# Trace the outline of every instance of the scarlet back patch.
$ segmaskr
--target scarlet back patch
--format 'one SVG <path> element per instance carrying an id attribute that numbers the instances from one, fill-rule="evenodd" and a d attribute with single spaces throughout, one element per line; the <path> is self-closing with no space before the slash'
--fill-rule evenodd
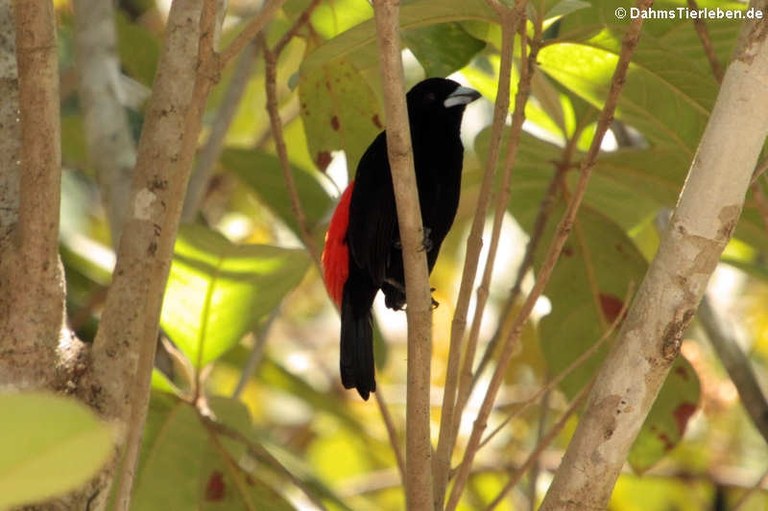
<path id="1" fill-rule="evenodd" d="M 350 204 L 354 181 L 352 181 L 343 193 L 333 215 L 326 235 L 324 249 L 322 255 L 322 262 L 324 273 L 324 280 L 329 294 L 335 303 L 340 307 L 343 293 L 343 289 L 349 274 L 349 251 L 346 239 L 349 217 Z"/>

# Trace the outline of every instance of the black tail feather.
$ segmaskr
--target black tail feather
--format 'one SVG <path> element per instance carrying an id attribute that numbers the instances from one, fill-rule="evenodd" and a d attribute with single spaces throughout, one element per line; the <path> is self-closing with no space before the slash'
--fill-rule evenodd
<path id="1" fill-rule="evenodd" d="M 346 292 L 342 302 L 341 323 L 340 368 L 342 383 L 346 389 L 356 388 L 361 397 L 366 401 L 369 397 L 370 393 L 376 390 L 373 347 L 372 317 L 370 310 L 360 315 L 355 314 L 351 301 L 346 298 Z"/>

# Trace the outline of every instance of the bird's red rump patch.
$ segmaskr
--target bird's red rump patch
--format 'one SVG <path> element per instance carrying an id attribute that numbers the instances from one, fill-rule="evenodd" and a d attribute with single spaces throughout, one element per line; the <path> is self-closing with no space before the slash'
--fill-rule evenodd
<path id="1" fill-rule="evenodd" d="M 325 245 L 322 255 L 322 263 L 324 271 L 324 280 L 329 294 L 335 303 L 340 307 L 343 293 L 343 288 L 349 274 L 349 252 L 346 238 L 349 221 L 349 211 L 354 181 L 351 181 L 342 195 L 331 220 L 325 239 Z"/>

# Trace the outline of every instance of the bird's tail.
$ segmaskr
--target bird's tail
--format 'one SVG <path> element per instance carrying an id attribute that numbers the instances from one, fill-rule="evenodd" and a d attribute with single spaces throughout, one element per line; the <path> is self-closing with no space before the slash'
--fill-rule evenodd
<path id="1" fill-rule="evenodd" d="M 348 389 L 355 388 L 364 400 L 368 400 L 370 392 L 376 391 L 373 346 L 372 318 L 370 310 L 370 306 L 362 311 L 357 311 L 354 302 L 350 299 L 345 289 L 341 307 L 340 372 L 343 386 Z"/>

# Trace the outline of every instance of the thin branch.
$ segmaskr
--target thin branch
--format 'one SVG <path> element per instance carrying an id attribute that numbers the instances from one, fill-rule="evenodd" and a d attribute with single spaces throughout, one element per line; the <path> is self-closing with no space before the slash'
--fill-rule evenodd
<path id="1" fill-rule="evenodd" d="M 530 94 L 531 82 L 541 41 L 542 29 L 541 21 L 537 20 L 534 25 L 534 36 L 528 51 L 525 44 L 521 44 L 521 63 L 520 77 L 515 102 L 515 108 L 509 134 L 500 194 L 498 195 L 490 244 L 483 277 L 477 292 L 477 298 L 475 312 L 462 368 L 457 408 L 462 413 L 469 399 L 473 380 L 472 369 L 485 307 L 488 298 L 493 269 L 501 233 L 502 224 L 507 210 L 511 188 L 511 175 L 519 147 L 525 116 L 525 108 Z M 527 42 L 525 19 L 523 15 L 519 29 L 519 36 L 523 42 Z M 458 431 L 454 429 L 454 438 Z"/>
<path id="2" fill-rule="evenodd" d="M 280 315 L 281 309 L 281 305 L 272 310 L 270 314 L 255 337 L 251 351 L 242 371 L 238 382 L 232 394 L 232 398 L 238 399 L 253 376 L 263 357 L 266 343 L 275 320 Z"/>
<path id="3" fill-rule="evenodd" d="M 380 388 L 373 394 L 381 415 L 384 422 L 390 444 L 395 457 L 401 482 L 405 485 L 406 477 L 406 467 L 405 458 L 402 451 L 397 431 L 393 420 L 383 396 Z"/>
<path id="4" fill-rule="evenodd" d="M 499 359 L 484 400 L 479 411 L 461 464 L 459 468 L 449 501 L 448 510 L 453 511 L 458 504 L 461 493 L 466 483 L 472 462 L 477 452 L 481 438 L 494 403 L 523 327 L 550 278 L 574 223 L 575 217 L 581 204 L 605 134 L 609 128 L 617 105 L 619 96 L 625 82 L 630 60 L 639 41 L 642 19 L 638 17 L 632 21 L 623 41 L 622 48 L 611 83 L 609 92 L 599 118 L 595 134 L 589 149 L 580 167 L 580 175 L 572 197 L 558 226 L 555 237 L 547 252 L 540 270 L 538 278 L 531 292 L 522 306 L 517 318 L 512 326 L 510 334 L 503 344 Z M 652 0 L 643 0 L 637 3 L 639 7 L 648 6 Z"/>
<path id="5" fill-rule="evenodd" d="M 406 423 L 406 503 L 409 510 L 424 510 L 433 508 L 432 450 L 430 428 L 430 385 L 432 341 L 432 303 L 427 270 L 426 252 L 422 249 L 423 231 L 410 137 L 409 122 L 404 93 L 404 82 L 399 31 L 399 0 L 374 0 L 373 4 L 381 66 L 385 108 L 387 121 L 387 140 L 388 158 L 391 169 L 402 250 L 407 304 L 408 342 Z"/>
<path id="6" fill-rule="evenodd" d="M 307 24 L 309 23 L 312 13 L 319 5 L 321 0 L 311 0 L 310 2 L 295 21 L 291 27 L 287 30 L 273 48 L 273 52 L 278 55 L 281 54 L 289 42 L 297 35 L 299 30 Z"/>
<path id="7" fill-rule="evenodd" d="M 521 466 L 516 469 L 491 503 L 487 507 L 488 511 L 495 509 L 502 501 L 506 495 L 519 481 L 524 474 L 533 467 L 541 454 L 555 439 L 563 430 L 567 422 L 581 406 L 584 402 L 591 387 L 594 381 L 594 378 L 590 383 L 584 386 L 577 394 L 569 406 L 563 413 L 560 418 L 540 440 Z"/>
<path id="8" fill-rule="evenodd" d="M 222 69 L 236 56 L 254 39 L 259 35 L 267 24 L 287 0 L 270 0 L 249 23 L 223 51 L 219 54 L 219 69 Z"/>
<path id="9" fill-rule="evenodd" d="M 435 501 L 441 509 L 448 482 L 451 455 L 455 444 L 455 432 L 460 418 L 455 412 L 456 396 L 458 387 L 461 356 L 468 311 L 482 247 L 482 234 L 496 170 L 498 163 L 504 126 L 508 113 L 511 81 L 512 56 L 514 49 L 514 34 L 520 19 L 515 11 L 509 11 L 504 8 L 501 22 L 502 32 L 501 61 L 489 148 L 484 174 L 475 208 L 475 213 L 467 242 L 465 259 L 460 287 L 451 327 L 449 354 L 441 413 L 440 430 L 434 465 L 435 488 Z M 492 7 L 501 7 L 497 0 L 490 1 Z"/>
<path id="10" fill-rule="evenodd" d="M 743 406 L 754 425 L 765 441 L 768 442 L 768 400 L 762 390 L 748 358 L 739 347 L 733 327 L 712 308 L 709 298 L 705 295 L 702 299 L 698 312 L 698 317 L 717 354 L 738 392 Z"/>
<path id="11" fill-rule="evenodd" d="M 481 441 L 480 447 L 485 446 L 497 434 L 513 419 L 521 414 L 531 406 L 537 402 L 545 395 L 551 392 L 566 378 L 575 371 L 581 367 L 601 349 L 620 325 L 625 316 L 631 302 L 634 286 L 630 285 L 619 312 L 614 320 L 597 341 L 580 355 L 566 368 L 522 403 L 512 412 L 490 433 Z"/>
<path id="12" fill-rule="evenodd" d="M 303 481 L 294 475 L 292 471 L 287 468 L 264 447 L 253 441 L 244 434 L 226 424 L 216 421 L 211 418 L 198 412 L 198 417 L 203 425 L 210 431 L 228 438 L 244 446 L 251 457 L 269 467 L 278 474 L 284 477 L 288 480 L 306 496 L 318 509 L 327 510 L 327 507 Z"/>
<path id="13" fill-rule="evenodd" d="M 709 63 L 714 76 L 718 83 L 721 83 L 724 73 L 723 68 L 716 54 L 704 19 L 699 17 L 694 17 L 692 21 L 696 32 L 702 45 L 705 54 Z M 696 0 L 687 0 L 689 9 L 695 11 L 699 12 L 699 6 Z"/>
<path id="14" fill-rule="evenodd" d="M 278 108 L 277 79 L 277 63 L 278 55 L 266 47 L 266 42 L 264 46 L 265 70 L 265 84 L 267 100 L 266 106 L 270 120 L 273 139 L 290 200 L 292 212 L 297 222 L 301 239 L 318 268 L 321 268 L 320 254 L 309 226 L 298 192 L 292 170 L 283 133 L 283 127 Z"/>
<path id="15" fill-rule="evenodd" d="M 228 88 L 211 127 L 207 141 L 200 151 L 190 178 L 182 214 L 182 221 L 191 221 L 197 213 L 203 201 L 207 185 L 213 173 L 220 156 L 226 135 L 238 109 L 255 64 L 255 58 L 258 45 L 254 41 L 245 47 L 237 62 Z"/>

